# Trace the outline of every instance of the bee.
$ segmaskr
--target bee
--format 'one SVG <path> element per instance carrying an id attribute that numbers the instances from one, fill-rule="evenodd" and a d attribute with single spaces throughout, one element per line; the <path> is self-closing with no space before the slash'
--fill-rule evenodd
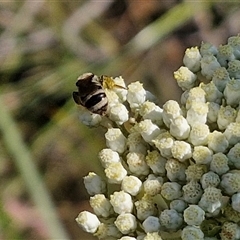
<path id="1" fill-rule="evenodd" d="M 104 89 L 109 88 L 107 89 L 111 89 L 116 86 L 125 89 L 124 87 L 116 85 L 111 77 L 104 76 L 98 77 L 99 76 L 92 74 L 94 73 L 84 73 L 78 77 L 76 84 L 78 90 L 77 92 L 73 92 L 73 98 L 75 102 L 79 105 L 81 105 L 89 110 L 90 112 L 104 116 L 106 113 L 108 109 L 108 101 L 107 96 Z"/>

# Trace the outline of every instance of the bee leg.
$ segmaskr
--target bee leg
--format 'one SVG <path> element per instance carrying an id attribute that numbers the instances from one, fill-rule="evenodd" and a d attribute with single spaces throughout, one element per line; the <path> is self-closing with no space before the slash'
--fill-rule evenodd
<path id="1" fill-rule="evenodd" d="M 73 92 L 73 94 L 72 95 L 74 100 L 76 104 L 81 105 L 82 105 L 82 103 L 78 92 Z"/>

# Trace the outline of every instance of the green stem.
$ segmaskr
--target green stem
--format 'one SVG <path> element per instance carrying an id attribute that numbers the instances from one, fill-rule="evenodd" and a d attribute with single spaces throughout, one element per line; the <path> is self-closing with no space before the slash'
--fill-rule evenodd
<path id="1" fill-rule="evenodd" d="M 70 239 L 58 217 L 56 213 L 55 207 L 52 201 L 49 193 L 44 185 L 41 177 L 35 165 L 31 155 L 28 149 L 23 140 L 20 132 L 16 124 L 7 109 L 0 95 L 0 128 L 4 142 L 16 165 L 24 180 L 29 193 L 37 208 L 44 222 L 49 234 L 49 239 L 63 239 L 65 240 Z"/>

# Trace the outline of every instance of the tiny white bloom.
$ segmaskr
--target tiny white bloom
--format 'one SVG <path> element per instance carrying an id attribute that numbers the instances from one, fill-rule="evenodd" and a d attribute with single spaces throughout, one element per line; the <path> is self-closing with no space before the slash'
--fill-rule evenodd
<path id="1" fill-rule="evenodd" d="M 223 133 L 216 130 L 209 134 L 208 139 L 208 147 L 214 151 L 215 152 L 225 152 L 229 145 L 229 144 L 226 138 Z"/>
<path id="2" fill-rule="evenodd" d="M 76 219 L 75 219 L 79 226 L 86 232 L 91 233 L 95 233 L 97 230 L 100 224 L 100 222 L 97 217 L 97 216 L 87 211 L 84 211 L 80 213 Z"/>
<path id="3" fill-rule="evenodd" d="M 114 223 L 118 229 L 122 234 L 128 234 L 135 231 L 137 227 L 137 223 L 136 218 L 133 214 L 129 213 L 121 213 L 117 218 Z"/>
<path id="4" fill-rule="evenodd" d="M 184 221 L 189 225 L 191 225 L 200 226 L 203 221 L 205 218 L 205 212 L 197 205 L 190 205 L 189 207 L 184 210 Z"/>
<path id="5" fill-rule="evenodd" d="M 187 119 L 180 115 L 171 121 L 170 126 L 170 131 L 171 135 L 175 137 L 176 139 L 180 140 L 188 138 L 190 131 L 190 124 L 189 126 Z"/>
<path id="6" fill-rule="evenodd" d="M 160 129 L 159 128 L 156 124 L 152 123 L 153 122 L 149 119 L 148 119 L 141 121 L 138 125 L 138 129 L 141 135 L 146 142 L 151 143 L 153 139 L 157 137 L 160 133 Z"/>
<path id="7" fill-rule="evenodd" d="M 123 166 L 121 162 L 113 162 L 112 164 L 111 162 L 105 170 L 105 174 L 107 178 L 109 183 L 119 184 L 127 174 L 127 172 L 125 168 Z"/>
<path id="8" fill-rule="evenodd" d="M 127 101 L 129 102 L 130 106 L 131 109 L 134 110 L 140 107 L 140 105 L 144 103 L 146 99 L 146 92 L 141 83 L 139 82 L 134 82 L 128 85 Z"/>
<path id="9" fill-rule="evenodd" d="M 94 213 L 99 216 L 106 217 L 107 217 L 112 214 L 113 214 L 113 210 L 109 200 L 106 198 L 104 194 L 97 194 L 92 197 L 90 197 L 90 204 L 93 209 Z"/>
<path id="10" fill-rule="evenodd" d="M 159 219 L 158 217 L 150 216 L 146 218 L 142 224 L 143 228 L 146 233 L 157 232 L 160 230 L 160 224 Z"/>
<path id="11" fill-rule="evenodd" d="M 195 146 L 193 150 L 193 158 L 197 164 L 208 164 L 210 163 L 212 159 L 213 151 L 207 147 L 205 146 Z"/>
<path id="12" fill-rule="evenodd" d="M 197 80 L 197 76 L 188 68 L 183 66 L 181 66 L 178 70 L 174 72 L 174 77 L 177 81 L 179 87 L 181 87 L 181 89 L 185 91 L 185 90 L 192 89 L 190 88 L 194 87 L 195 81 Z"/>
<path id="13" fill-rule="evenodd" d="M 129 116 L 128 115 L 128 111 L 126 107 L 122 104 L 121 103 L 117 103 L 113 105 L 112 104 L 108 112 L 109 119 L 110 119 L 120 125 L 121 125 L 125 122 L 128 121 Z"/>
<path id="14" fill-rule="evenodd" d="M 84 109 L 79 116 L 80 121 L 85 125 L 89 127 L 95 127 L 99 126 L 102 121 L 102 116 L 101 116 L 98 114 L 94 114 L 89 111 Z"/>
<path id="15" fill-rule="evenodd" d="M 106 168 L 107 168 L 110 163 L 116 162 L 120 162 L 120 158 L 118 152 L 111 150 L 113 149 L 106 148 L 104 149 L 103 149 L 99 152 L 98 156 L 100 161 L 101 161 L 103 167 Z"/>
<path id="16" fill-rule="evenodd" d="M 185 54 L 183 58 L 183 62 L 185 66 L 189 69 L 194 72 L 196 72 L 200 70 L 200 65 L 201 55 L 199 51 L 198 47 L 191 47 L 186 49 Z"/>
<path id="17" fill-rule="evenodd" d="M 172 157 L 172 154 L 171 149 L 174 143 L 174 139 L 169 132 L 165 131 L 163 131 L 152 141 L 160 152 L 163 157 L 168 158 Z"/>
<path id="18" fill-rule="evenodd" d="M 221 67 L 220 63 L 218 62 L 216 57 L 213 55 L 209 53 L 208 55 L 204 55 L 201 60 L 201 71 L 202 75 L 206 77 L 209 81 L 211 79 L 214 73 L 217 68 Z"/>
<path id="19" fill-rule="evenodd" d="M 188 110 L 187 112 L 187 116 L 186 118 L 188 123 L 192 126 L 197 123 L 206 123 L 207 119 L 208 110 L 208 106 L 207 103 L 197 102 L 193 102 L 191 106 Z"/>
<path id="20" fill-rule="evenodd" d="M 195 146 L 202 145 L 206 145 L 208 142 L 208 136 L 210 132 L 208 125 L 201 123 L 197 123 L 193 125 L 192 124 L 192 128 L 190 132 L 189 138 L 189 142 L 193 144 Z"/>
<path id="21" fill-rule="evenodd" d="M 172 100 L 168 100 L 163 106 L 163 113 L 162 111 L 163 120 L 166 126 L 169 127 L 172 120 L 181 115 L 182 115 L 182 111 L 179 105 L 176 101 Z"/>
<path id="22" fill-rule="evenodd" d="M 114 151 L 115 151 L 119 153 L 123 153 L 125 151 L 126 147 L 126 138 L 123 134 L 119 128 L 109 128 L 105 135 L 106 141 L 106 143 L 107 147 L 108 147 Z"/>
<path id="23" fill-rule="evenodd" d="M 172 156 L 177 159 L 181 162 L 185 161 L 186 160 L 191 158 L 192 156 L 192 152 L 191 145 L 188 143 L 184 141 L 174 141 L 174 143 L 171 150 L 172 152 Z"/>
<path id="24" fill-rule="evenodd" d="M 147 175 L 149 172 L 149 166 L 147 164 L 145 160 L 145 155 L 144 155 L 140 153 L 129 152 L 126 157 L 127 158 L 127 162 L 130 171 L 138 176 L 143 175 Z"/>
<path id="25" fill-rule="evenodd" d="M 217 123 L 220 130 L 225 130 L 228 126 L 231 123 L 235 121 L 237 115 L 237 111 L 233 108 L 231 106 L 227 105 L 226 107 L 222 106 L 221 106 L 219 111 L 218 112 L 218 116 Z"/>
<path id="26" fill-rule="evenodd" d="M 106 191 L 106 183 L 101 177 L 96 174 L 92 172 L 91 172 L 86 176 L 84 178 L 84 184 L 87 191 L 90 196 L 101 193 L 105 193 Z"/>
<path id="27" fill-rule="evenodd" d="M 153 174 L 149 174 L 147 179 L 143 182 L 143 188 L 145 193 L 151 196 L 155 196 L 156 195 L 160 192 L 163 182 L 163 178 L 161 177 L 157 177 Z"/>
<path id="28" fill-rule="evenodd" d="M 132 176 L 132 175 L 130 176 L 126 176 L 122 181 L 121 185 L 121 189 L 133 196 L 136 196 L 140 191 L 142 187 L 142 181 L 138 178 L 136 176 Z"/>
<path id="29" fill-rule="evenodd" d="M 133 202 L 130 194 L 127 193 L 123 191 L 117 192 L 116 191 L 111 195 L 110 196 L 110 202 L 112 205 L 115 212 L 119 214 L 124 213 L 131 213 L 133 209 Z"/>
<path id="30" fill-rule="evenodd" d="M 225 96 L 226 102 L 227 104 L 232 106 L 235 107 L 239 105 L 240 99 L 240 93 L 239 95 L 240 87 L 240 79 L 231 79 L 226 85 L 226 86 L 223 93 L 224 93 L 224 98 Z"/>

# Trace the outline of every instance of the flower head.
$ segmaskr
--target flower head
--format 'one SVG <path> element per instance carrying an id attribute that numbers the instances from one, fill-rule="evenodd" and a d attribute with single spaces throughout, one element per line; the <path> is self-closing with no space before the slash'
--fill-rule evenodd
<path id="1" fill-rule="evenodd" d="M 175 238 L 184 240 L 209 239 L 213 240 L 228 239 L 240 239 L 240 109 L 240 36 L 235 36 L 228 39 L 227 44 L 216 47 L 208 43 L 202 43 L 201 48 L 194 47 L 186 50 L 183 61 L 185 66 L 181 67 L 173 74 L 180 88 L 184 91 L 181 98 L 181 103 L 170 99 L 162 106 L 158 106 L 155 101 L 155 97 L 146 90 L 140 82 L 134 82 L 126 86 L 122 77 L 115 78 L 113 86 L 104 85 L 108 100 L 108 111 L 105 117 L 87 112 L 81 116 L 81 120 L 90 127 L 102 125 L 108 128 L 105 137 L 107 147 L 100 151 L 98 156 L 104 170 L 105 178 L 100 178 L 96 173 L 91 173 L 83 179 L 85 186 L 90 196 L 90 204 L 95 214 L 83 211 L 76 220 L 81 227 L 101 239 L 108 239 L 133 240 L 138 239 L 151 240 Z M 114 88 L 115 84 L 122 87 Z"/>

